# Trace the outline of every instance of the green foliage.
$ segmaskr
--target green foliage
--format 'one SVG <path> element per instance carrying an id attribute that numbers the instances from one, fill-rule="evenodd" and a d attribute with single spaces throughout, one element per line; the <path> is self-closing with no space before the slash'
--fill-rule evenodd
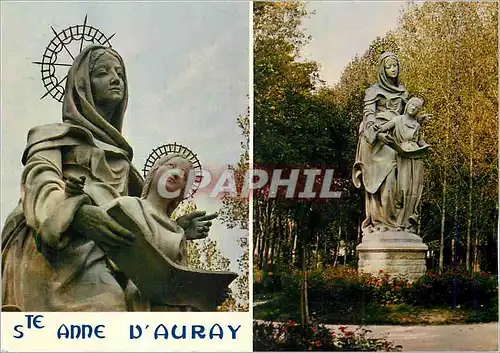
<path id="1" fill-rule="evenodd" d="M 245 179 L 249 169 L 249 135 L 250 131 L 249 114 L 247 110 L 247 114 L 238 117 L 238 124 L 244 138 L 241 144 L 242 150 L 238 164 L 232 168 L 234 172 L 237 191 L 237 195 L 225 195 L 222 199 L 223 204 L 219 211 L 220 215 L 220 219 L 229 229 L 238 228 L 248 231 L 249 207 L 249 195 L 243 194 Z M 222 311 L 249 311 L 249 253 L 248 234 L 237 239 L 243 253 L 237 261 L 240 274 L 233 284 L 233 288 L 235 288 L 237 301 L 228 301 L 222 306 Z"/>
<path id="2" fill-rule="evenodd" d="M 253 286 L 253 292 L 254 298 L 261 298 L 265 299 L 265 294 L 271 294 L 280 292 L 283 288 L 282 283 L 287 281 L 282 277 L 286 276 L 286 273 L 274 275 L 274 273 L 270 272 L 266 273 L 262 270 L 254 269 L 253 273 L 254 277 Z"/>
<path id="3" fill-rule="evenodd" d="M 311 272 L 308 277 L 308 291 L 310 311 L 313 319 L 320 322 L 338 324 L 361 324 L 414 325 L 449 324 L 498 321 L 498 277 L 487 273 L 479 273 L 472 276 L 465 271 L 447 272 L 441 275 L 429 272 L 419 280 L 411 284 L 402 278 L 388 276 L 382 271 L 376 276 L 358 274 L 354 268 L 339 266 Z M 274 321 L 299 320 L 300 316 L 297 310 L 299 303 L 299 285 L 301 278 L 301 272 L 291 273 L 256 273 L 254 280 L 254 291 L 255 301 L 266 300 L 254 308 L 254 317 L 265 320 Z M 453 309 L 453 283 L 455 277 L 456 287 L 456 307 Z"/>
<path id="4" fill-rule="evenodd" d="M 366 274 L 358 274 L 355 269 L 342 266 L 338 267 L 328 267 L 319 271 L 310 271 L 308 278 L 308 293 L 311 310 L 318 312 L 330 312 L 334 311 L 345 316 L 361 312 L 367 307 L 373 305 L 382 306 L 390 304 L 405 304 L 427 307 L 446 306 L 451 307 L 453 303 L 453 290 L 455 281 L 456 299 L 456 305 L 473 309 L 478 309 L 486 306 L 491 307 L 498 298 L 498 281 L 497 276 L 484 272 L 471 275 L 464 271 L 448 271 L 440 275 L 430 271 L 413 284 L 401 277 L 389 276 L 381 270 L 377 276 Z M 254 286 L 257 296 L 266 293 L 281 293 L 283 297 L 292 302 L 298 302 L 298 290 L 302 275 L 299 271 L 292 273 L 278 273 L 258 274 Z"/>
<path id="5" fill-rule="evenodd" d="M 370 336 L 371 331 L 364 328 L 358 328 L 355 332 L 342 325 L 337 329 L 332 329 L 320 324 L 315 323 L 306 325 L 298 325 L 292 321 L 285 323 L 261 323 L 254 321 L 254 329 L 253 333 L 254 345 L 254 351 L 401 351 L 402 347 L 387 341 L 385 337 L 379 338 L 374 338 Z"/>
<path id="6" fill-rule="evenodd" d="M 462 306 L 477 309 L 484 306 L 491 306 L 498 301 L 498 281 L 497 277 L 485 272 L 470 274 L 464 271 L 446 271 L 440 275 L 435 273 L 429 272 L 412 285 L 411 300 L 417 305 L 427 306 L 438 305 L 445 305 L 452 306 L 454 302 L 458 306 Z"/>
<path id="7" fill-rule="evenodd" d="M 220 209 L 219 219 L 230 229 L 237 228 L 248 230 L 249 208 L 249 197 L 248 192 L 245 192 L 245 186 L 248 190 L 248 185 L 244 185 L 249 169 L 249 137 L 250 131 L 249 110 L 247 110 L 247 114 L 239 116 L 237 120 L 244 140 L 240 143 L 243 150 L 240 156 L 239 163 L 235 166 L 230 166 L 234 173 L 237 192 L 236 195 L 227 194 L 223 196 L 222 201 L 223 205 Z"/>
<path id="8" fill-rule="evenodd" d="M 242 255 L 238 260 L 238 265 L 240 273 L 241 273 L 237 279 L 235 284 L 237 296 L 239 303 L 237 307 L 238 311 L 249 311 L 249 254 L 248 237 L 242 237 L 239 239 L 239 243 L 243 251 Z"/>
<path id="9" fill-rule="evenodd" d="M 498 134 L 498 57 L 497 53 L 498 31 L 498 6 L 493 3 L 426 3 L 422 6 L 411 7 L 404 15 L 398 37 L 401 49 L 401 60 L 404 66 L 404 80 L 411 93 L 424 97 L 426 109 L 435 116 L 425 129 L 426 139 L 433 147 L 427 162 L 426 192 L 422 211 L 424 215 L 423 234 L 431 240 L 438 232 L 441 214 L 446 213 L 445 231 L 450 233 L 456 225 L 459 231 L 458 251 L 463 254 L 471 244 L 467 237 L 478 236 L 478 246 L 483 248 L 497 241 L 495 225 L 498 212 L 494 216 L 491 211 L 496 209 L 498 181 L 498 156 L 497 152 Z M 484 253 L 479 255 L 491 257 L 487 269 L 496 270 L 496 253 Z M 448 202 L 444 204 L 440 201 L 444 192 L 448 194 Z M 440 203 L 438 212 L 432 209 L 435 203 Z M 460 254 L 461 262 L 466 259 Z"/>
<path id="10" fill-rule="evenodd" d="M 351 160 L 356 143 L 355 139 L 350 138 L 350 126 L 346 118 L 348 111 L 334 102 L 330 97 L 319 89 L 320 83 L 317 62 L 304 60 L 299 57 L 300 50 L 309 40 L 301 27 L 302 20 L 309 15 L 302 2 L 281 3 L 254 3 L 254 162 L 257 168 L 277 165 L 306 167 L 319 166 L 335 170 L 335 177 L 342 181 L 336 188 L 357 196 L 348 185 Z M 328 203 L 305 205 L 299 199 L 287 200 L 278 199 L 272 200 L 266 198 L 266 189 L 254 193 L 254 247 L 258 249 L 256 262 L 259 267 L 297 266 L 304 262 L 295 255 L 295 250 L 303 246 L 310 246 L 316 242 L 319 232 L 329 231 L 331 218 L 344 213 L 336 200 Z M 355 232 L 354 228 L 348 230 L 351 237 Z M 329 256 L 328 250 L 322 255 Z M 295 233 L 299 239 L 294 241 Z M 273 253 L 272 246 L 278 253 Z M 266 254 L 271 250 L 271 255 Z"/>
<path id="11" fill-rule="evenodd" d="M 202 240 L 190 242 L 188 246 L 188 262 L 189 266 L 205 270 L 222 271 L 229 271 L 230 260 L 222 254 L 218 248 L 217 242 L 208 238 Z"/>
<path id="12" fill-rule="evenodd" d="M 250 131 L 249 110 L 247 114 L 238 117 L 238 124 L 244 138 L 241 144 L 242 150 L 238 164 L 232 168 L 234 172 L 237 191 L 237 195 L 225 195 L 222 200 L 223 205 L 220 209 L 220 219 L 229 229 L 238 228 L 248 231 L 249 207 L 249 196 L 243 193 L 245 187 L 244 183 L 249 169 L 249 137 Z M 240 274 L 233 284 L 237 294 L 236 295 L 237 301 L 233 302 L 228 302 L 222 307 L 222 311 L 249 311 L 249 253 L 248 234 L 237 239 L 243 253 L 237 261 Z"/>

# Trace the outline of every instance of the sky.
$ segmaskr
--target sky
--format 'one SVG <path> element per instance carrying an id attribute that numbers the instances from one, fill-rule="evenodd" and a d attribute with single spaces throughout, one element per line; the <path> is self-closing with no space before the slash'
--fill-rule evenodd
<path id="1" fill-rule="evenodd" d="M 177 142 L 186 146 L 196 153 L 205 169 L 220 168 L 237 162 L 241 153 L 240 142 L 242 138 L 236 119 L 241 114 L 245 114 L 248 106 L 249 80 L 249 7 L 247 3 L 132 3 L 63 2 L 17 3 L 2 2 L 2 63 L 1 200 L 1 226 L 18 201 L 20 180 L 22 170 L 21 159 L 29 129 L 39 125 L 61 122 L 62 104 L 50 97 L 39 99 L 46 91 L 41 81 L 40 66 L 31 62 L 41 61 L 45 48 L 54 37 L 51 26 L 58 32 L 70 26 L 82 24 L 88 14 L 87 24 L 95 27 L 108 36 L 117 33 L 111 40 L 112 47 L 119 52 L 125 63 L 129 87 L 129 102 L 122 132 L 134 150 L 134 166 L 140 171 L 152 149 L 167 143 Z M 248 232 L 240 230 L 229 230 L 220 222 L 215 221 L 209 237 L 218 241 L 221 252 L 231 260 L 231 269 L 237 271 L 237 260 L 242 251 L 236 240 Z M 218 211 L 223 203 L 200 192 L 194 199 L 199 209 L 212 213 Z"/>
<path id="2" fill-rule="evenodd" d="M 404 6 L 405 1 L 332 1 L 328 2 L 312 1 L 307 4 L 307 10 L 316 12 L 303 22 L 303 28 L 312 38 L 309 44 L 300 52 L 304 58 L 316 61 L 321 65 L 320 76 L 329 86 L 338 83 L 343 70 L 356 55 L 362 55 L 377 36 L 382 36 L 397 27 L 400 13 Z"/>

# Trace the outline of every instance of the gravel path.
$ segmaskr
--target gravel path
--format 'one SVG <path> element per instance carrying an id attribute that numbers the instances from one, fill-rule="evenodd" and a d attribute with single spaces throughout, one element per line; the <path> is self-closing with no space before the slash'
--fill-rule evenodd
<path id="1" fill-rule="evenodd" d="M 395 344 L 403 346 L 403 351 L 491 351 L 498 352 L 499 327 L 497 322 L 482 324 L 450 325 L 416 326 L 401 326 L 369 325 L 364 327 L 372 331 L 373 337 L 379 337 L 386 334 L 387 339 Z M 354 330 L 359 326 L 347 325 L 349 330 Z M 327 325 L 327 327 L 338 328 L 340 325 Z"/>
<path id="2" fill-rule="evenodd" d="M 376 337 L 383 335 L 387 335 L 388 340 L 395 343 L 403 346 L 403 351 L 498 351 L 499 328 L 498 323 L 488 323 L 485 324 L 449 325 L 427 326 L 366 326 L 367 329 L 372 330 L 372 334 Z M 357 327 L 349 326 L 350 328 L 354 329 Z M 337 326 L 327 325 L 333 327 L 339 327 Z"/>

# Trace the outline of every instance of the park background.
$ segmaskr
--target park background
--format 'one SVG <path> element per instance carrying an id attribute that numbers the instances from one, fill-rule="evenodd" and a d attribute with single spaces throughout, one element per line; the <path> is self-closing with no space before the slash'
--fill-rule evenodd
<path id="1" fill-rule="evenodd" d="M 386 341 L 368 341 L 366 333 L 348 331 L 342 326 L 335 339 L 318 324 L 363 325 L 423 325 L 456 324 L 498 321 L 498 55 L 498 4 L 493 2 L 313 2 L 254 3 L 254 143 L 253 156 L 255 165 L 322 165 L 335 169 L 343 198 L 321 203 L 268 198 L 264 190 L 253 195 L 254 319 L 254 349 L 281 350 L 356 350 L 397 349 Z M 351 178 L 366 87 L 376 81 L 378 56 L 385 51 L 396 52 L 401 62 L 401 80 L 410 94 L 424 98 L 424 110 L 434 116 L 423 128 L 423 138 L 433 147 L 425 162 L 425 177 L 418 232 L 428 246 L 426 275 L 412 285 L 402 278 L 390 278 L 381 270 L 378 276 L 357 275 L 355 247 L 360 243 L 364 206 L 363 190 L 354 189 Z"/>
<path id="2" fill-rule="evenodd" d="M 108 37 L 115 33 L 110 42 L 123 58 L 126 67 L 129 89 L 129 100 L 124 122 L 123 134 L 134 150 L 134 166 L 140 171 L 153 149 L 168 143 L 180 143 L 196 153 L 203 167 L 210 171 L 224 170 L 231 166 L 246 162 L 244 157 L 248 150 L 247 136 L 241 134 L 248 125 L 249 65 L 250 61 L 249 32 L 249 3 L 139 2 L 2 2 L 1 39 L 2 74 L 1 165 L 1 226 L 19 201 L 22 168 L 21 159 L 29 129 L 39 125 L 61 122 L 61 104 L 49 96 L 40 99 L 46 92 L 41 79 L 40 66 L 31 62 L 41 60 L 46 47 L 55 36 L 51 28 L 58 32 L 70 26 L 82 25 L 87 15 L 87 25 L 96 27 Z M 249 291 L 248 280 L 248 231 L 246 227 L 249 209 L 241 210 L 236 220 L 226 212 L 223 200 L 210 197 L 207 192 L 200 192 L 178 209 L 177 216 L 195 208 L 211 213 L 220 212 L 222 216 L 215 220 L 208 239 L 190 242 L 189 255 L 190 265 L 207 269 L 228 269 L 236 272 L 241 276 L 232 286 L 235 295 L 224 305 L 223 310 L 248 310 Z M 63 50 L 58 57 L 61 61 L 71 63 L 72 59 Z"/>

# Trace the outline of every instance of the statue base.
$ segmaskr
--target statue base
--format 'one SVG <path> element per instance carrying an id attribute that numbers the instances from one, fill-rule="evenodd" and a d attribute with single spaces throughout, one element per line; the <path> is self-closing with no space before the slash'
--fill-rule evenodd
<path id="1" fill-rule="evenodd" d="M 362 243 L 357 246 L 358 262 L 358 273 L 366 273 L 378 275 L 382 269 L 383 272 L 393 276 L 402 276 L 411 282 L 415 281 L 425 273 L 426 269 L 425 259 L 428 246 L 424 244 L 419 236 L 405 231 L 385 231 L 365 234 L 362 239 Z"/>

